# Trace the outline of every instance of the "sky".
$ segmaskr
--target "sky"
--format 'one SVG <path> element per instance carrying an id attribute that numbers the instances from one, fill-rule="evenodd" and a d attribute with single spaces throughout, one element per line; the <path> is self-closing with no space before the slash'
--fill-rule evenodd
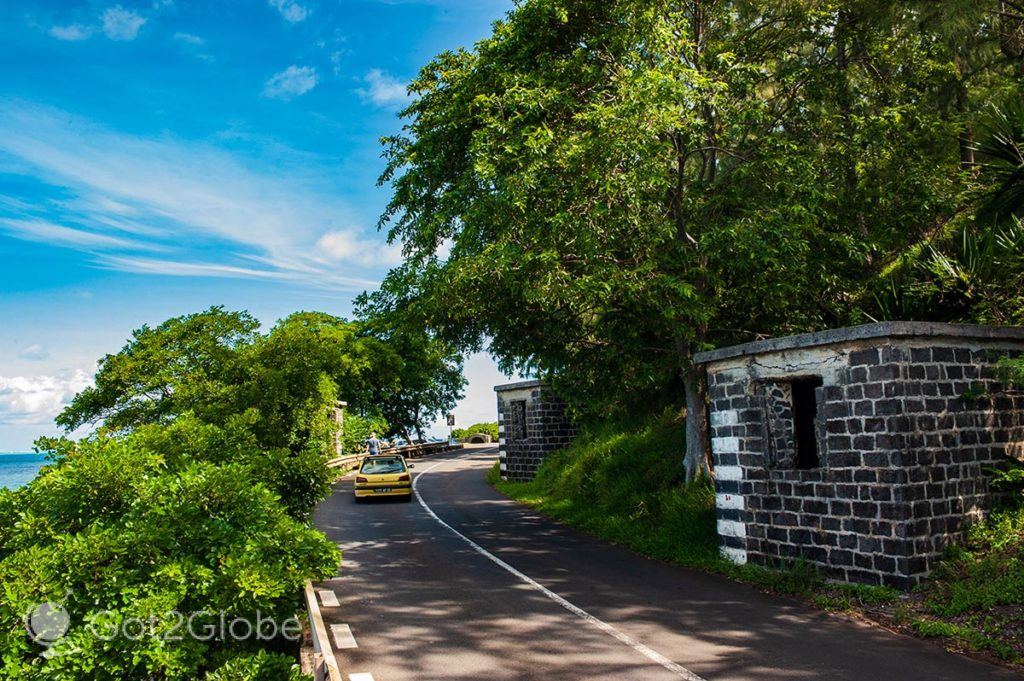
<path id="1" fill-rule="evenodd" d="M 374 288 L 402 254 L 375 229 L 390 194 L 376 182 L 383 167 L 379 139 L 400 129 L 399 111 L 407 101 L 406 84 L 438 52 L 470 45 L 489 34 L 492 23 L 510 10 L 513 0 L 152 0 L 144 2 L 97 0 L 4 1 L 0 6 L 0 238 L 0 451 L 26 451 L 38 435 L 58 433 L 52 419 L 77 391 L 90 384 L 98 357 L 121 349 L 133 328 L 218 305 L 251 311 L 267 326 L 296 310 L 318 310 L 347 317 L 356 294 Z M 455 410 L 459 424 L 495 420 L 493 385 L 506 381 L 488 355 L 468 357 L 466 397 Z"/>

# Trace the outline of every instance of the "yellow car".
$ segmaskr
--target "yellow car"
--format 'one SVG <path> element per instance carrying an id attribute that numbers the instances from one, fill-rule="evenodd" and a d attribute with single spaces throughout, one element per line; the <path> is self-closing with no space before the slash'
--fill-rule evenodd
<path id="1" fill-rule="evenodd" d="M 357 503 L 372 497 L 402 497 L 407 501 L 412 499 L 412 486 L 410 469 L 414 466 L 407 463 L 404 457 L 400 455 L 377 455 L 367 457 L 362 463 L 355 480 L 355 498 Z"/>

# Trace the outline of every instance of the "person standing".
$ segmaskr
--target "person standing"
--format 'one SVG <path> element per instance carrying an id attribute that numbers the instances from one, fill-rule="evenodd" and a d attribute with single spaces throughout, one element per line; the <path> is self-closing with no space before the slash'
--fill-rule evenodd
<path id="1" fill-rule="evenodd" d="M 371 430 L 370 437 L 367 441 L 367 451 L 368 455 L 373 456 L 380 454 L 381 442 L 377 437 L 375 432 Z"/>

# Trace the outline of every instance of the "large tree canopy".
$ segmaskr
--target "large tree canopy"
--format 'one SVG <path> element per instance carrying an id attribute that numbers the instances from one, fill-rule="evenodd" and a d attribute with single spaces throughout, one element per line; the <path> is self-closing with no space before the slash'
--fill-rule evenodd
<path id="1" fill-rule="evenodd" d="M 474 49 L 440 54 L 416 79 L 403 133 L 385 140 L 393 199 L 382 221 L 410 256 L 375 295 L 379 308 L 418 306 L 443 337 L 467 348 L 487 343 L 506 368 L 537 371 L 557 384 L 579 407 L 592 411 L 684 401 L 688 407 L 687 463 L 691 474 L 704 463 L 703 384 L 691 355 L 703 348 L 770 334 L 801 331 L 856 319 L 870 297 L 861 293 L 898 254 L 931 234 L 961 212 L 976 184 L 968 165 L 979 104 L 1004 88 L 1018 66 L 1002 52 L 1007 24 L 998 3 L 886 3 L 878 1 L 785 0 L 772 2 L 709 0 L 525 0 Z"/>
<path id="2" fill-rule="evenodd" d="M 464 385 L 461 356 L 454 349 L 430 336 L 422 329 L 377 320 L 349 321 L 323 313 L 300 312 L 287 317 L 263 335 L 252 316 L 215 307 L 207 311 L 168 320 L 156 328 L 139 328 L 122 351 L 102 358 L 94 386 L 81 392 L 57 419 L 59 424 L 70 430 L 87 423 L 102 423 L 104 432 L 126 432 L 148 424 L 168 423 L 187 413 L 206 423 L 224 424 L 231 415 L 253 413 L 252 429 L 261 447 L 299 450 L 313 437 L 325 438 L 323 419 L 336 400 L 345 399 L 353 412 L 384 420 L 392 434 L 422 433 L 436 415 L 455 406 Z"/>

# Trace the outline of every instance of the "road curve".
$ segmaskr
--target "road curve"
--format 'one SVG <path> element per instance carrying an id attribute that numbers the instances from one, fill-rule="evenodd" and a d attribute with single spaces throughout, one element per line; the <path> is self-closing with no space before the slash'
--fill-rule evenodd
<path id="1" fill-rule="evenodd" d="M 798 601 L 767 595 L 723 578 L 640 557 L 540 517 L 497 493 L 483 479 L 496 454 L 495 449 L 477 450 L 416 462 L 416 487 L 421 503 L 383 501 L 356 506 L 349 479 L 335 484 L 333 494 L 316 511 L 314 523 L 345 551 L 340 577 L 317 585 L 336 594 L 339 606 L 322 609 L 328 625 L 347 625 L 356 646 L 339 651 L 340 667 L 358 680 L 402 681 L 510 679 L 741 680 L 826 679 L 868 681 L 1020 679 L 1006 670 L 947 653 L 935 645 L 820 612 Z"/>

